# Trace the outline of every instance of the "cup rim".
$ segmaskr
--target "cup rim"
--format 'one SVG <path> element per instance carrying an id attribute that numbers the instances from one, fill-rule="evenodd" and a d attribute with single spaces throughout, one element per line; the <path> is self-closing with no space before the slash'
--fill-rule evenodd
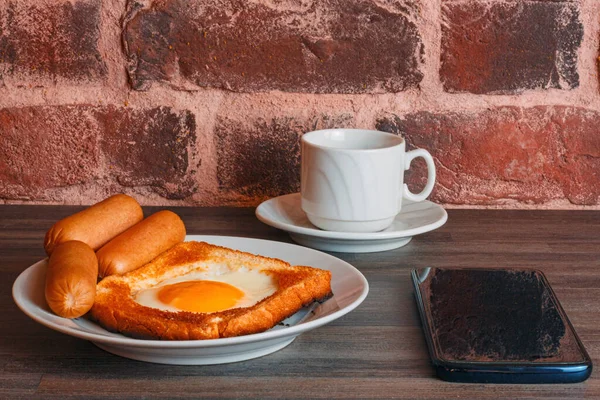
<path id="1" fill-rule="evenodd" d="M 369 129 L 351 128 L 333 128 L 331 129 L 324 129 L 306 132 L 301 136 L 301 142 L 312 147 L 324 150 L 338 152 L 348 152 L 352 153 L 359 152 L 379 152 L 397 148 L 397 147 L 405 145 L 405 141 L 402 136 L 393 134 L 392 133 Z M 331 132 L 333 131 L 342 131 L 359 133 L 358 132 L 373 134 L 377 134 L 381 136 L 393 137 L 394 139 L 398 140 L 398 143 L 385 147 L 366 149 L 356 149 L 340 148 L 322 145 L 311 142 L 307 138 L 307 136 L 316 136 L 316 134 L 322 134 L 326 132 Z"/>

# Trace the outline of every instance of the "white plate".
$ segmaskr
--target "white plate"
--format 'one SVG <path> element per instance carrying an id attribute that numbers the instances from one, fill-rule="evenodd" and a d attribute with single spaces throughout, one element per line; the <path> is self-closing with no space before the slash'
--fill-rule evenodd
<path id="1" fill-rule="evenodd" d="M 294 265 L 306 265 L 332 271 L 331 285 L 334 296 L 311 310 L 303 309 L 269 331 L 261 333 L 237 337 L 206 340 L 176 341 L 144 340 L 130 338 L 123 335 L 109 332 L 98 325 L 84 318 L 70 320 L 56 316 L 49 310 L 44 297 L 45 274 L 47 259 L 40 261 L 26 269 L 16 280 L 13 286 L 13 298 L 20 309 L 34 320 L 50 328 L 66 334 L 91 341 L 99 347 L 109 352 L 125 357 L 143 361 L 167 364 L 194 365 L 219 364 L 240 361 L 267 355 L 288 345 L 300 334 L 328 323 L 346 314 L 356 308 L 366 298 L 368 291 L 368 283 L 364 276 L 353 266 L 333 256 L 291 244 L 255 239 L 236 237 L 188 235 L 186 241 L 202 241 L 260 255 L 282 259 Z"/>
<path id="2" fill-rule="evenodd" d="M 368 233 L 338 232 L 322 230 L 312 225 L 301 208 L 301 201 L 300 192 L 277 197 L 266 201 L 259 205 L 256 210 L 256 215 L 259 220 L 266 224 L 288 232 L 294 241 L 303 245 L 326 251 L 356 253 L 384 251 L 394 249 L 405 245 L 416 235 L 428 232 L 442 226 L 447 220 L 447 213 L 442 207 L 429 201 L 417 202 L 404 202 L 401 209 L 391 226 L 381 232 Z"/>

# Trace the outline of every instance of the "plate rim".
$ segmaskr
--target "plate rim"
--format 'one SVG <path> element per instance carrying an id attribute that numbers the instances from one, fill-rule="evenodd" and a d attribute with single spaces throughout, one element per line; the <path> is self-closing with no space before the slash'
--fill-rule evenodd
<path id="1" fill-rule="evenodd" d="M 75 337 L 93 342 L 102 343 L 123 347 L 166 349 L 212 348 L 217 347 L 247 344 L 287 337 L 293 337 L 331 322 L 349 313 L 359 306 L 367 297 L 369 290 L 369 284 L 366 278 L 357 268 L 345 261 L 326 253 L 299 245 L 263 239 L 238 236 L 214 235 L 186 235 L 185 241 L 198 240 L 210 242 L 210 238 L 219 238 L 276 243 L 278 245 L 289 246 L 300 248 L 304 251 L 315 252 L 325 257 L 334 259 L 346 268 L 353 272 L 362 283 L 363 287 L 362 291 L 354 301 L 343 308 L 320 318 L 281 329 L 253 334 L 227 338 L 196 340 L 159 340 L 137 339 L 124 336 L 120 337 L 108 336 L 83 330 L 77 330 L 73 328 L 55 323 L 37 314 L 20 302 L 19 298 L 24 296 L 16 291 L 24 284 L 25 275 L 38 268 L 41 263 L 46 262 L 48 258 L 40 260 L 31 265 L 21 272 L 15 280 L 12 286 L 12 297 L 19 309 L 34 321 L 53 330 Z M 112 334 L 113 332 L 105 331 Z"/>
<path id="2" fill-rule="evenodd" d="M 442 216 L 435 222 L 425 225 L 405 230 L 397 231 L 384 231 L 368 233 L 352 232 L 327 231 L 316 228 L 308 228 L 287 223 L 272 219 L 265 216 L 263 210 L 267 207 L 269 203 L 273 203 L 284 197 L 293 197 L 300 196 L 300 192 L 296 192 L 271 198 L 260 203 L 255 210 L 255 216 L 262 222 L 268 225 L 287 232 L 328 239 L 334 239 L 352 241 L 364 241 L 388 239 L 395 239 L 414 236 L 434 230 L 442 226 L 447 222 L 448 216 L 446 210 L 439 205 L 428 200 L 409 204 L 428 204 L 442 212 Z"/>

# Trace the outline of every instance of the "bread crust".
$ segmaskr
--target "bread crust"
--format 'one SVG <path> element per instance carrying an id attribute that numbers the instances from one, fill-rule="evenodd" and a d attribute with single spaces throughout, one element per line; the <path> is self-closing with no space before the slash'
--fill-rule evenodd
<path id="1" fill-rule="evenodd" d="M 201 242 L 185 242 L 176 245 L 144 266 L 124 275 L 114 275 L 106 278 L 97 285 L 96 300 L 90 312 L 90 317 L 108 330 L 137 338 L 171 340 L 194 340 L 224 338 L 261 332 L 271 328 L 303 307 L 316 301 L 321 301 L 331 296 L 331 272 L 306 266 L 293 266 L 281 260 L 259 256 Z M 276 292 L 250 307 L 232 309 L 214 313 L 171 312 L 143 306 L 134 301 L 134 295 L 140 290 L 152 287 L 167 279 L 171 279 L 191 272 L 205 269 L 209 263 L 225 265 L 232 270 L 240 268 L 256 269 L 271 276 L 277 287 Z"/>

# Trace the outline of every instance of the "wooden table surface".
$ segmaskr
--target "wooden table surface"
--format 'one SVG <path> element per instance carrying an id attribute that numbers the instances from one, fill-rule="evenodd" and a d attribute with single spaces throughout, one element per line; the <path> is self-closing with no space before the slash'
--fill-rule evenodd
<path id="1" fill-rule="evenodd" d="M 18 309 L 11 297 L 12 283 L 22 271 L 45 256 L 42 245 L 44 233 L 55 221 L 80 209 L 76 207 L 0 205 L 0 398 L 151 398 L 155 397 L 262 398 L 474 398 L 600 398 L 600 376 L 596 368 L 587 382 L 567 385 L 496 385 L 447 383 L 437 379 L 430 364 L 414 300 L 409 271 L 416 267 L 527 267 L 544 271 L 596 366 L 600 360 L 600 211 L 543 211 L 449 210 L 449 221 L 440 229 L 417 237 L 404 248 L 380 253 L 335 255 L 357 267 L 370 282 L 370 293 L 362 305 L 352 312 L 330 324 L 299 336 L 291 345 L 271 355 L 243 362 L 216 366 L 168 366 L 134 361 L 107 353 L 88 342 L 50 330 L 31 320 Z M 233 235 L 291 242 L 286 233 L 262 224 L 255 218 L 253 209 L 209 208 L 171 208 L 184 219 L 189 234 Z M 147 208 L 147 214 L 159 209 Z"/>

